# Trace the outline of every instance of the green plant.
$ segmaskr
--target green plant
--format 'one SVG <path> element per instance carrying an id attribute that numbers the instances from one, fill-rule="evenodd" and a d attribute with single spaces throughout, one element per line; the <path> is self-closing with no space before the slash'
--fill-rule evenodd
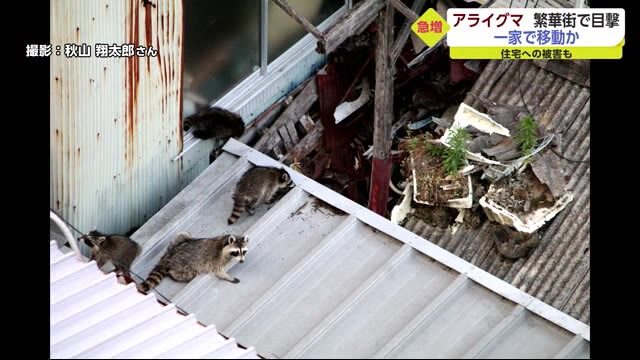
<path id="1" fill-rule="evenodd" d="M 454 128 L 449 139 L 449 147 L 444 150 L 443 167 L 450 175 L 457 173 L 460 168 L 467 163 L 465 156 L 466 154 L 466 142 L 470 137 L 467 131 L 462 128 Z"/>
<path id="2" fill-rule="evenodd" d="M 520 142 L 520 148 L 524 155 L 527 156 L 531 154 L 536 144 L 537 140 L 537 127 L 535 121 L 532 116 L 528 115 L 521 119 L 519 126 L 519 133 L 516 140 Z"/>
<path id="3" fill-rule="evenodd" d="M 410 138 L 409 138 L 407 143 L 408 149 L 412 152 L 416 149 L 418 142 L 418 138 L 416 137 L 412 137 Z"/>
<path id="4" fill-rule="evenodd" d="M 426 143 L 425 141 L 425 149 L 430 156 L 435 157 L 440 157 L 444 156 L 444 150 L 445 149 L 440 146 L 427 141 Z"/>

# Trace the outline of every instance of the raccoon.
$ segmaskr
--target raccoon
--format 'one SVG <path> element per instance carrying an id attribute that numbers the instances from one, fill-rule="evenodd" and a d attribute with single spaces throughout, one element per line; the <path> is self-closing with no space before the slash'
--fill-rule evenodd
<path id="1" fill-rule="evenodd" d="M 340 64 L 349 64 L 357 66 L 362 66 L 363 63 L 370 54 L 376 43 L 376 38 L 372 32 L 366 30 L 361 33 L 348 38 L 335 50 L 329 54 L 329 61 Z"/>
<path id="2" fill-rule="evenodd" d="M 204 109 L 186 118 L 183 123 L 183 131 L 187 131 L 193 127 L 193 135 L 198 138 L 203 139 L 227 139 L 231 137 L 240 137 L 244 132 L 245 126 L 241 116 L 235 113 L 219 107 L 211 107 L 213 108 Z"/>
<path id="3" fill-rule="evenodd" d="M 364 152 L 372 142 L 374 131 L 373 121 L 365 121 L 360 124 L 359 128 L 353 139 L 349 144 L 352 149 Z"/>
<path id="4" fill-rule="evenodd" d="M 497 249 L 500 254 L 509 259 L 515 260 L 519 258 L 529 256 L 537 247 L 541 241 L 540 237 L 537 231 L 530 234 L 526 234 L 512 229 L 505 225 L 492 224 L 489 234 L 492 236 Z"/>
<path id="5" fill-rule="evenodd" d="M 225 270 L 226 265 L 234 258 L 243 264 L 247 250 L 248 237 L 235 235 L 224 235 L 212 238 L 193 238 L 189 233 L 181 233 L 174 240 L 144 282 L 137 285 L 138 290 L 145 293 L 150 289 L 155 288 L 166 275 L 177 282 L 189 282 L 199 274 L 213 272 L 218 278 L 226 280 L 232 283 L 239 283 L 239 279 L 231 277 Z"/>
<path id="6" fill-rule="evenodd" d="M 130 277 L 129 269 L 132 263 L 140 252 L 140 246 L 133 240 L 126 236 L 114 234 L 112 235 L 106 235 L 94 230 L 85 235 L 80 238 L 86 245 L 90 247 L 92 254 L 91 260 L 95 259 L 99 268 L 102 268 L 108 261 L 112 262 L 117 272 Z"/>
<path id="7" fill-rule="evenodd" d="M 254 167 L 246 172 L 241 178 L 237 186 L 233 195 L 234 207 L 228 221 L 229 225 L 235 223 L 241 214 L 246 211 L 253 216 L 253 209 L 258 205 L 262 203 L 270 204 L 292 183 L 289 174 L 283 169 L 279 169 L 271 167 Z"/>

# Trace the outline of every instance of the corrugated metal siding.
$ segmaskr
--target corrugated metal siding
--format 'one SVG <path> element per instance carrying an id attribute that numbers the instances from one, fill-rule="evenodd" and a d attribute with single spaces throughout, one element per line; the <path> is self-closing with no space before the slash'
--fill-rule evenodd
<path id="1" fill-rule="evenodd" d="M 555 217 L 541 239 L 541 243 L 529 257 L 515 261 L 504 259 L 495 248 L 492 240 L 487 234 L 488 228 L 487 224 L 475 230 L 462 226 L 453 237 L 449 230 L 436 229 L 413 217 L 405 224 L 406 228 L 551 305 L 586 323 L 590 322 L 589 290 L 590 275 L 590 166 L 588 162 L 583 163 L 569 161 L 564 168 L 569 190 L 573 192 L 575 198 L 562 212 Z M 539 67 L 528 61 L 491 61 L 470 91 L 501 103 L 512 105 L 522 105 L 520 90 L 530 111 L 534 113 L 536 120 L 549 129 L 555 129 L 562 139 L 561 154 L 568 159 L 586 161 L 590 158 L 590 89 Z M 467 96 L 465 103 L 479 110 L 485 110 L 475 97 Z"/>
<path id="2" fill-rule="evenodd" d="M 51 58 L 51 159 L 50 206 L 84 232 L 96 227 L 105 231 L 123 233 L 147 220 L 181 190 L 209 166 L 209 156 L 215 142 L 186 138 L 184 148 L 191 148 L 181 157 L 171 162 L 183 149 L 180 128 L 181 80 L 182 4 L 177 0 L 159 0 L 154 8 L 135 0 L 101 2 L 99 6 L 78 0 L 51 1 L 51 44 L 61 46 L 62 54 Z M 273 103 L 314 73 L 326 61 L 326 56 L 316 53 L 313 47 L 298 44 L 292 50 L 295 61 L 276 61 L 269 66 L 271 75 L 266 78 L 252 76 L 245 84 L 232 91 L 216 104 L 238 111 L 248 123 Z M 94 45 L 98 43 L 115 44 L 132 43 L 148 46 L 148 38 L 158 53 L 158 58 L 96 58 Z M 92 59 L 64 58 L 64 45 L 68 43 L 85 43 L 92 46 Z"/>
<path id="3" fill-rule="evenodd" d="M 184 358 L 258 358 L 253 348 L 241 349 L 233 338 L 227 339 L 219 335 L 214 325 L 204 326 L 198 323 L 194 315 L 185 316 L 178 314 L 173 304 L 164 306 L 157 302 L 154 294 L 144 295 L 138 292 L 133 284 L 125 285 L 119 284 L 113 273 L 106 275 L 101 272 L 94 261 L 86 263 L 78 260 L 73 252 L 63 255 L 55 241 L 50 241 L 50 354 L 51 358 Z"/>
<path id="4" fill-rule="evenodd" d="M 50 4 L 51 12 L 51 44 L 61 47 L 61 56 L 51 55 L 51 206 L 83 231 L 95 227 L 114 232 L 126 232 L 131 227 L 143 223 L 180 190 L 183 164 L 169 161 L 181 151 L 180 110 L 182 72 L 181 68 L 182 6 L 180 0 L 162 0 L 153 2 L 157 7 L 145 6 L 138 0 L 89 2 L 78 0 L 52 0 Z M 97 44 L 130 44 L 147 46 L 152 45 L 158 52 L 157 57 L 99 58 L 95 57 L 95 46 Z M 65 58 L 64 44 L 84 44 L 91 46 L 91 58 Z"/>
<path id="5" fill-rule="evenodd" d="M 133 272 L 146 277 L 177 233 L 187 231 L 196 236 L 212 236 L 229 232 L 245 234 L 250 238 L 246 262 L 230 266 L 229 273 L 241 280 L 237 285 L 222 281 L 209 274 L 200 275 L 186 285 L 166 279 L 156 288 L 180 307 L 197 314 L 204 324 L 215 323 L 222 334 L 236 338 L 240 342 L 254 345 L 261 356 L 283 358 L 475 357 L 589 357 L 589 327 L 548 306 L 361 206 L 289 169 L 296 187 L 276 203 L 257 207 L 254 216 L 243 215 L 232 227 L 225 222 L 233 206 L 231 196 L 235 184 L 245 171 L 256 164 L 274 166 L 277 161 L 231 139 L 225 146 L 225 151 L 209 168 L 138 231 L 133 238 L 142 245 L 142 253 L 133 265 Z M 329 203 L 343 212 L 335 212 L 328 208 Z"/>

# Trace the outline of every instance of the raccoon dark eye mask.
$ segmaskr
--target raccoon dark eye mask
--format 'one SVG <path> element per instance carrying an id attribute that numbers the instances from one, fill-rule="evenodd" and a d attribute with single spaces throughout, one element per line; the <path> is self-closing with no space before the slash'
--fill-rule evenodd
<path id="1" fill-rule="evenodd" d="M 231 250 L 230 254 L 235 257 L 239 255 L 240 253 L 240 251 L 236 250 L 232 251 Z M 242 255 L 245 255 L 247 252 L 247 250 L 243 250 L 242 253 Z"/>

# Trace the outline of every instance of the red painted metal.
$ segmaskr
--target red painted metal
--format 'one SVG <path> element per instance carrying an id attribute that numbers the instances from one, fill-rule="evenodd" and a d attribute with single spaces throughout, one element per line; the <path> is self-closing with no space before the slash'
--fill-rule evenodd
<path id="1" fill-rule="evenodd" d="M 369 209 L 383 216 L 387 216 L 387 205 L 389 194 L 389 184 L 391 176 L 391 169 L 393 161 L 391 158 L 385 159 L 381 159 L 373 158 L 371 175 L 369 205 Z"/>

